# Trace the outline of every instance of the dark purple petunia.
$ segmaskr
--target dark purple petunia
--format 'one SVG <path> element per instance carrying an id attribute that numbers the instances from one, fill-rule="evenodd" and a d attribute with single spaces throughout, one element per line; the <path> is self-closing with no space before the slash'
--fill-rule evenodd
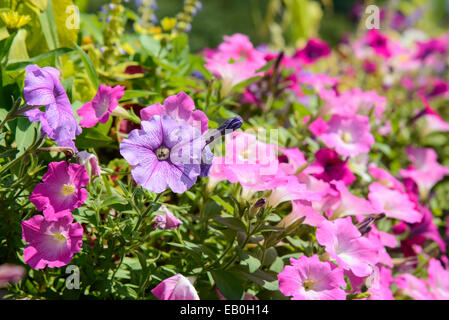
<path id="1" fill-rule="evenodd" d="M 313 38 L 308 41 L 305 47 L 301 50 L 297 51 L 294 58 L 298 58 L 306 64 L 312 64 L 317 60 L 330 54 L 331 52 L 330 48 L 325 41 Z"/>
<path id="2" fill-rule="evenodd" d="M 324 181 L 329 182 L 334 180 L 339 181 L 343 181 L 346 185 L 350 185 L 356 178 L 348 167 L 345 161 L 342 161 L 339 156 L 335 151 L 330 149 L 322 148 L 316 152 L 315 157 L 316 157 L 316 161 L 312 166 L 320 169 L 321 172 L 313 175 L 317 178 Z"/>

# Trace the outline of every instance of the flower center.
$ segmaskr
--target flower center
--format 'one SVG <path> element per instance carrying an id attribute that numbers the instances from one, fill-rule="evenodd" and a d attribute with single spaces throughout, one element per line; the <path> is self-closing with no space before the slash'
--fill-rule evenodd
<path id="1" fill-rule="evenodd" d="M 58 232 L 59 233 L 56 233 L 53 235 L 54 239 L 58 241 L 65 242 L 66 240 L 66 239 L 62 234 Z"/>
<path id="2" fill-rule="evenodd" d="M 242 151 L 241 154 L 242 158 L 246 160 L 247 159 L 249 158 L 249 151 L 250 150 L 246 149 Z"/>
<path id="3" fill-rule="evenodd" d="M 351 143 L 353 140 L 352 134 L 349 132 L 343 132 L 342 137 L 341 137 L 344 142 L 347 143 Z"/>
<path id="4" fill-rule="evenodd" d="M 305 281 L 304 280 L 303 287 L 304 287 L 306 291 L 312 290 L 315 285 L 315 281 L 309 279 Z"/>
<path id="5" fill-rule="evenodd" d="M 157 149 L 156 149 L 155 153 L 159 161 L 167 160 L 168 159 L 170 155 L 170 151 L 167 147 L 163 146 L 162 146 Z"/>
<path id="6" fill-rule="evenodd" d="M 75 187 L 73 186 L 74 185 L 64 184 L 62 188 L 61 193 L 65 196 L 71 195 L 71 194 L 75 193 Z"/>

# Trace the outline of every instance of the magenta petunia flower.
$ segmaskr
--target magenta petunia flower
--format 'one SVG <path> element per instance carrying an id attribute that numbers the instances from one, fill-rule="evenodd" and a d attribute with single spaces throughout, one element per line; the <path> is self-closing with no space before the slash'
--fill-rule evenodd
<path id="1" fill-rule="evenodd" d="M 117 106 L 119 101 L 124 94 L 125 87 L 121 86 L 110 87 L 102 84 L 100 84 L 99 88 L 95 96 L 92 101 L 88 102 L 81 107 L 76 113 L 83 119 L 79 122 L 82 127 L 89 128 L 95 126 L 99 122 L 103 124 L 107 122 L 111 113 Z"/>
<path id="2" fill-rule="evenodd" d="M 72 259 L 73 255 L 81 250 L 83 233 L 83 227 L 78 223 L 73 223 L 73 216 L 67 209 L 54 215 L 51 221 L 41 215 L 37 215 L 28 220 L 22 222 L 22 236 L 24 240 L 29 243 L 24 249 L 24 261 L 34 269 L 42 269 L 48 266 L 49 268 L 60 267 L 69 264 Z"/>
<path id="3" fill-rule="evenodd" d="M 374 142 L 374 138 L 370 132 L 369 118 L 365 116 L 355 115 L 351 117 L 343 117 L 335 114 L 327 124 L 328 126 L 327 130 L 319 135 L 319 136 L 328 147 L 335 149 L 337 153 L 343 156 L 354 156 L 361 153 L 368 153 L 371 147 Z"/>
<path id="4" fill-rule="evenodd" d="M 286 296 L 292 296 L 292 300 L 346 300 L 346 292 L 340 288 L 346 286 L 342 269 L 336 268 L 332 269 L 331 262 L 321 262 L 317 255 L 310 257 L 302 256 L 298 259 L 290 258 L 291 265 L 285 266 L 282 272 L 278 274 L 279 286 L 280 292 Z"/>
<path id="5" fill-rule="evenodd" d="M 171 229 L 175 229 L 181 225 L 183 223 L 164 205 L 160 207 L 159 211 L 162 211 L 166 213 L 163 215 L 158 215 L 154 217 L 156 221 L 153 225 L 154 228 L 167 229 L 167 230 Z"/>
<path id="6" fill-rule="evenodd" d="M 120 151 L 123 157 L 133 166 L 132 171 L 132 175 L 136 183 L 149 190 L 156 193 L 160 193 L 170 187 L 173 192 L 178 193 L 182 193 L 194 185 L 201 172 L 201 164 L 203 149 L 207 148 L 209 150 L 201 136 L 200 132 L 185 122 L 182 123 L 168 115 L 155 115 L 147 121 L 142 121 L 142 130 L 135 129 L 129 134 L 128 138 L 123 140 L 120 145 Z"/>
<path id="7" fill-rule="evenodd" d="M 308 64 L 312 64 L 319 59 L 323 57 L 328 56 L 331 52 L 330 48 L 327 43 L 317 38 L 313 38 L 309 40 L 304 48 L 296 52 L 294 57 L 299 58 L 303 63 Z"/>
<path id="8" fill-rule="evenodd" d="M 346 161 L 342 161 L 334 150 L 323 148 L 319 150 L 315 153 L 316 162 L 310 166 L 316 169 L 315 177 L 321 180 L 328 182 L 335 180 L 338 181 L 343 181 L 345 185 L 349 185 L 356 180 L 354 175 L 348 167 Z"/>
<path id="9" fill-rule="evenodd" d="M 0 266 L 0 288 L 6 287 L 9 284 L 13 284 L 18 282 L 25 276 L 26 272 L 25 268 L 21 266 L 14 265 L 8 264 L 3 264 L 1 265 Z"/>
<path id="10" fill-rule="evenodd" d="M 70 147 L 77 151 L 74 142 L 76 135 L 81 134 L 81 129 L 78 125 L 76 120 L 68 97 L 59 79 L 60 73 L 57 69 L 50 67 L 39 68 L 37 65 L 30 65 L 26 67 L 26 74 L 25 83 L 23 91 L 25 100 L 29 106 L 35 106 L 36 108 L 25 112 L 25 115 L 33 122 L 40 122 L 44 132 L 60 146 L 65 147 Z M 37 109 L 42 106 L 46 106 L 45 112 Z"/>
<path id="11" fill-rule="evenodd" d="M 441 300 L 449 300 L 449 268 L 444 268 L 440 261 L 433 258 L 429 260 L 428 273 L 428 280 L 427 282 L 429 287 L 429 291 L 433 294 L 436 299 Z"/>
<path id="12" fill-rule="evenodd" d="M 377 30 L 375 29 L 371 29 L 366 33 L 365 38 L 366 44 L 372 48 L 375 52 L 376 54 L 381 56 L 385 58 L 389 58 L 392 54 L 389 42 L 389 38 Z"/>
<path id="13" fill-rule="evenodd" d="M 69 164 L 64 161 L 59 162 L 53 162 L 49 164 L 49 169 L 43 178 L 43 182 L 37 185 L 30 196 L 30 200 L 36 207 L 39 211 L 43 211 L 47 219 L 57 212 L 67 210 L 71 211 L 81 206 L 87 198 L 87 192 L 84 188 L 89 182 L 89 177 L 85 167 L 77 164 Z"/>
<path id="14" fill-rule="evenodd" d="M 185 277 L 181 274 L 177 274 L 173 276 L 164 280 L 156 287 L 151 291 L 159 300 L 200 300 L 200 299 L 196 290 L 188 278 Z"/>
<path id="15" fill-rule="evenodd" d="M 377 182 L 373 182 L 369 187 L 369 193 L 368 198 L 376 209 L 384 213 L 388 217 L 389 217 L 405 221 L 411 223 L 416 223 L 421 221 L 423 217 L 421 213 L 415 210 L 415 204 L 409 200 L 407 194 L 399 191 L 390 189 Z"/>
<path id="16" fill-rule="evenodd" d="M 188 123 L 202 133 L 206 132 L 208 128 L 208 117 L 200 110 L 195 110 L 194 102 L 185 92 L 181 92 L 176 95 L 171 96 L 165 99 L 162 105 L 157 103 L 145 108 L 140 111 L 141 119 L 145 121 L 150 120 L 155 115 L 168 115 L 175 119 Z"/>
<path id="17" fill-rule="evenodd" d="M 434 149 L 428 148 L 421 148 L 409 146 L 406 150 L 407 155 L 412 163 L 409 168 L 400 170 L 401 175 L 406 178 L 410 178 L 415 181 L 418 186 L 420 195 L 425 199 L 433 186 L 445 176 L 449 174 L 449 168 L 439 164 L 437 160 L 437 155 Z"/>
<path id="18" fill-rule="evenodd" d="M 357 227 L 353 225 L 350 217 L 339 219 L 332 221 L 323 221 L 318 227 L 316 233 L 316 238 L 319 244 L 323 245 L 331 258 L 336 260 L 337 264 L 342 268 L 346 270 L 350 270 L 357 276 L 361 277 L 371 275 L 373 268 L 377 263 L 379 254 L 378 247 L 365 237 L 362 237 Z"/>

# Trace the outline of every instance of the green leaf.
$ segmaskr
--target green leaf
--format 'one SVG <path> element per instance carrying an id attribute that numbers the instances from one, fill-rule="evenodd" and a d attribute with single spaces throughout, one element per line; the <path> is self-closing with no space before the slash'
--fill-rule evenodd
<path id="1" fill-rule="evenodd" d="M 261 262 L 255 257 L 240 249 L 239 248 L 238 253 L 241 259 L 241 264 L 247 266 L 250 273 L 253 273 L 258 270 L 261 265 Z"/>
<path id="2" fill-rule="evenodd" d="M 229 227 L 229 228 L 237 231 L 246 232 L 246 228 L 242 221 L 234 217 L 213 217 L 214 221 L 215 221 L 225 226 Z"/>
<path id="3" fill-rule="evenodd" d="M 57 34 L 55 18 L 53 8 L 52 1 L 48 1 L 47 9 L 39 15 L 40 24 L 41 24 L 42 31 L 47 42 L 48 48 L 53 51 L 59 47 L 58 34 Z"/>
<path id="4" fill-rule="evenodd" d="M 33 64 L 37 64 L 41 67 L 48 66 L 47 62 L 45 65 L 41 65 L 40 62 L 52 57 L 58 57 L 64 55 L 73 51 L 73 49 L 67 48 L 57 48 L 59 49 L 52 50 L 39 55 L 27 60 L 19 61 L 17 61 L 13 63 L 11 63 L 6 66 L 6 70 L 9 71 L 24 69 L 27 65 Z"/>
<path id="5" fill-rule="evenodd" d="M 127 204 L 128 202 L 127 200 L 122 198 L 123 197 L 117 196 L 112 196 L 103 201 L 102 206 L 104 207 L 108 207 L 114 204 Z"/>
<path id="6" fill-rule="evenodd" d="M 19 153 L 15 155 L 17 156 L 21 154 L 29 147 L 33 144 L 35 131 L 37 129 L 38 125 L 29 121 L 28 119 L 24 118 L 19 118 L 17 122 L 16 132 L 15 136 L 17 147 Z"/>
<path id="7" fill-rule="evenodd" d="M 141 90 L 125 90 L 124 94 L 121 100 L 119 101 L 124 101 L 133 99 L 134 98 L 138 98 L 150 96 L 158 94 L 156 92 Z"/>
<path id="8" fill-rule="evenodd" d="M 217 195 L 213 196 L 210 198 L 215 201 L 223 207 L 229 212 L 232 214 L 234 214 L 234 207 L 226 202 Z"/>
<path id="9" fill-rule="evenodd" d="M 95 68 L 91 60 L 87 54 L 86 54 L 82 48 L 80 48 L 75 42 L 75 48 L 78 52 L 80 55 L 87 72 L 89 78 L 92 84 L 95 88 L 96 91 L 99 87 L 99 78 Z"/>
<path id="10" fill-rule="evenodd" d="M 77 148 L 82 149 L 80 150 L 91 148 L 96 148 L 111 145 L 115 140 L 110 137 L 105 135 L 101 130 L 96 127 L 91 128 L 86 128 L 82 131 L 81 135 L 77 136 L 76 143 Z"/>
<path id="11" fill-rule="evenodd" d="M 240 280 L 235 272 L 231 272 L 222 270 L 211 271 L 212 276 L 218 288 L 225 298 L 232 300 L 242 300 L 244 293 L 244 289 Z"/>
<path id="12" fill-rule="evenodd" d="M 278 291 L 279 289 L 279 285 L 278 280 L 272 281 L 271 282 L 264 280 L 264 283 L 262 287 L 270 291 Z"/>

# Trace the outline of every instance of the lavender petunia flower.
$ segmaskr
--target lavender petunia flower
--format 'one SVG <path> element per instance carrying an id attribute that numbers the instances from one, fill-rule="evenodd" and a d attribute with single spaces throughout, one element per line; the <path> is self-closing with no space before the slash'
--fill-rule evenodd
<path id="1" fill-rule="evenodd" d="M 120 146 L 120 151 L 123 157 L 133 166 L 132 173 L 134 179 L 136 183 L 149 190 L 156 193 L 160 193 L 170 187 L 173 192 L 182 193 L 193 186 L 201 172 L 201 162 L 204 149 L 208 148 L 201 136 L 201 132 L 188 124 L 187 122 L 182 123 L 168 115 L 155 115 L 147 121 L 142 121 L 142 130 L 134 129 L 129 135 L 128 139 L 123 140 Z"/>
<path id="2" fill-rule="evenodd" d="M 31 122 L 40 122 L 42 126 L 43 131 L 60 146 L 65 147 L 70 147 L 77 151 L 73 141 L 77 135 L 81 134 L 81 129 L 77 123 L 70 102 L 64 89 L 59 79 L 60 73 L 57 69 L 50 67 L 39 68 L 37 65 L 28 65 L 26 69 L 25 85 L 23 90 L 25 99 L 28 105 L 38 107 L 45 106 L 46 109 L 44 113 L 37 108 L 24 112 Z"/>

